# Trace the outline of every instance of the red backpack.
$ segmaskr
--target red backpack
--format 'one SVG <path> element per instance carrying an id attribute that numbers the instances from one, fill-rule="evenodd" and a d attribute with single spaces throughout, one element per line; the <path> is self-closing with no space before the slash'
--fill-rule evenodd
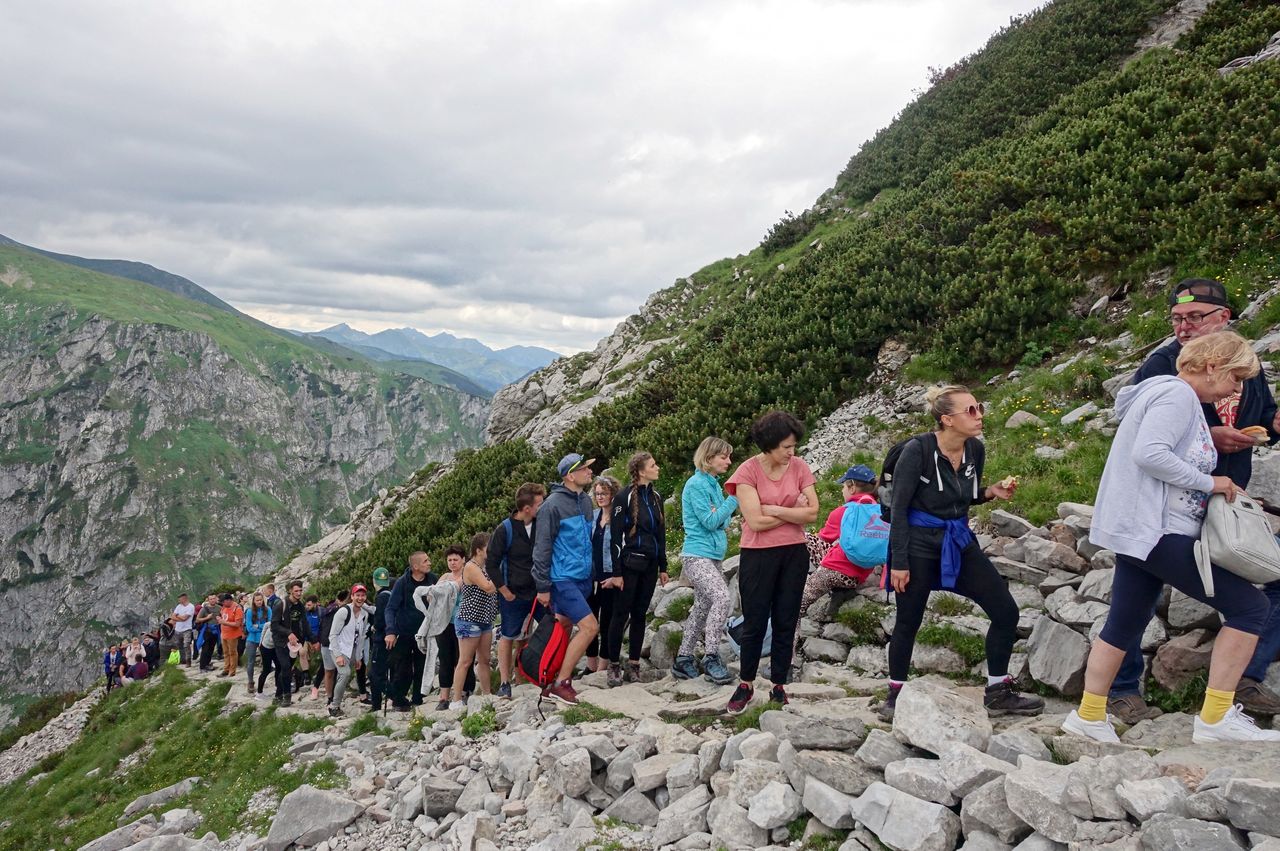
<path id="1" fill-rule="evenodd" d="M 521 675 L 542 689 L 542 696 L 546 695 L 549 689 L 554 683 L 565 658 L 570 638 L 570 630 L 552 613 L 546 610 L 518 656 L 518 668 Z M 528 616 L 532 619 L 538 607 L 536 600 Z"/>

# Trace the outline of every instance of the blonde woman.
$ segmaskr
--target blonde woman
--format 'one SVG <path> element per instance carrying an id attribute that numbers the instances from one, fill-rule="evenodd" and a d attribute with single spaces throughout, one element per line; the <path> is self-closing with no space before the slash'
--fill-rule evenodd
<path id="1" fill-rule="evenodd" d="M 1043 699 L 1022 695 L 1008 675 L 1008 664 L 1017 635 L 1018 608 L 1007 586 L 968 528 L 969 506 L 995 499 L 1009 500 L 1017 483 L 982 485 L 986 449 L 981 440 L 985 407 L 962 385 L 933 386 L 927 393 L 928 409 L 936 425 L 936 430 L 905 443 L 894 470 L 890 540 L 890 582 L 895 593 L 896 619 L 888 655 L 890 678 L 889 696 L 878 710 L 882 718 L 891 719 L 899 691 L 907 678 L 916 637 L 932 590 L 945 589 L 974 600 L 991 621 L 986 637 L 987 688 L 983 702 L 990 714 L 1036 715 L 1043 711 Z"/>
<path id="2" fill-rule="evenodd" d="M 1247 741 L 1280 741 L 1280 731 L 1260 730 L 1234 701 L 1236 687 L 1270 614 L 1265 594 L 1242 577 L 1213 566 L 1214 597 L 1206 596 L 1194 554 L 1210 493 L 1222 493 L 1229 502 L 1244 491 L 1227 476 L 1212 476 L 1218 457 L 1202 406 L 1241 393 L 1242 382 L 1259 373 L 1258 359 L 1249 344 L 1237 334 L 1223 330 L 1187 342 L 1176 360 L 1177 376 L 1157 376 L 1121 390 L 1115 403 L 1119 426 L 1101 478 L 1089 540 L 1117 553 L 1111 605 L 1105 626 L 1092 644 L 1080 707 L 1069 714 L 1061 729 L 1103 742 L 1119 742 L 1106 713 L 1107 694 L 1128 647 L 1135 643 L 1166 584 L 1220 611 L 1225 619 L 1213 648 L 1204 703 L 1193 723 L 1192 742 Z"/>
<path id="3" fill-rule="evenodd" d="M 686 483 L 682 492 L 682 513 L 685 537 L 681 552 L 682 574 L 694 587 L 694 604 L 683 626 L 683 638 L 673 665 L 673 676 L 682 679 L 696 678 L 700 672 L 694 653 L 701 637 L 704 650 L 701 672 L 716 685 L 732 682 L 732 676 L 718 654 L 731 606 L 730 594 L 723 575 L 722 564 L 727 548 L 726 530 L 738 506 L 738 498 L 725 495 L 718 479 L 726 473 L 732 462 L 732 445 L 715 436 L 703 439 L 694 454 L 695 473 Z"/>

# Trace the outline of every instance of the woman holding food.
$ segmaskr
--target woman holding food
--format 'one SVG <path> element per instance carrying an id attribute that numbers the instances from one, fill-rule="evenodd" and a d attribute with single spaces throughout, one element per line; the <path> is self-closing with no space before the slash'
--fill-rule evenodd
<path id="1" fill-rule="evenodd" d="M 1106 714 L 1107 695 L 1127 648 L 1136 643 L 1166 584 L 1220 611 L 1224 622 L 1214 642 L 1203 706 L 1193 723 L 1192 742 L 1280 741 L 1280 731 L 1258 729 L 1234 698 L 1237 686 L 1270 614 L 1266 596 L 1246 579 L 1212 565 L 1213 597 L 1206 595 L 1195 552 L 1210 495 L 1218 492 L 1231 502 L 1244 491 L 1227 475 L 1212 475 L 1218 456 L 1201 403 L 1214 403 L 1240 393 L 1243 382 L 1259 373 L 1259 362 L 1250 345 L 1236 333 L 1223 331 L 1198 337 L 1183 347 L 1176 361 L 1177 376 L 1157 376 L 1123 389 L 1116 398 L 1116 412 L 1120 423 L 1101 478 L 1089 540 L 1116 553 L 1111 605 L 1105 625 L 1091 646 L 1081 704 L 1062 724 L 1063 731 L 1105 742 L 1120 741 Z"/>
<path id="2" fill-rule="evenodd" d="M 1020 694 L 1008 674 L 1008 664 L 1015 640 L 1019 611 L 1006 583 L 986 556 L 968 526 L 968 507 L 996 498 L 1008 500 L 1018 484 L 1014 477 L 988 486 L 981 485 L 985 456 L 982 435 L 984 408 L 964 386 L 948 385 L 928 390 L 928 409 L 936 424 L 936 430 L 905 443 L 894 469 L 890 540 L 890 583 L 895 593 L 896 621 L 888 652 L 890 679 L 889 696 L 879 709 L 881 717 L 891 719 L 899 692 L 908 675 L 914 645 L 931 591 L 943 588 L 973 600 L 991 619 L 986 638 L 988 681 L 984 703 L 990 714 L 1036 715 L 1043 711 L 1043 699 Z"/>

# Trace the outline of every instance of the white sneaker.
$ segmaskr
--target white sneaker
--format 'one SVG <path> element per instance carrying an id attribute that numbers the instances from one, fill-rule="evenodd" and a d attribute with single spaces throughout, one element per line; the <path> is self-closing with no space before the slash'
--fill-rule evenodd
<path id="1" fill-rule="evenodd" d="M 456 700 L 449 703 L 449 707 L 450 711 L 466 709 L 467 705 L 465 702 Z"/>
<path id="2" fill-rule="evenodd" d="M 1280 742 L 1280 731 L 1259 729 L 1252 718 L 1244 713 L 1242 704 L 1237 704 L 1228 710 L 1221 721 L 1215 724 L 1207 723 L 1197 714 L 1194 720 L 1192 743 L 1230 742 L 1237 741 L 1271 741 Z"/>
<path id="3" fill-rule="evenodd" d="M 1077 710 L 1072 710 L 1066 717 L 1061 725 L 1063 731 L 1100 742 L 1119 744 L 1120 740 L 1111 722 L 1109 714 L 1104 721 L 1086 721 L 1079 716 Z"/>

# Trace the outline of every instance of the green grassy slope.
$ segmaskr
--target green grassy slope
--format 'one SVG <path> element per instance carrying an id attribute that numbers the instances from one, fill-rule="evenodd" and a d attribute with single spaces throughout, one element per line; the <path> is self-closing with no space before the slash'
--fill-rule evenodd
<path id="1" fill-rule="evenodd" d="M 663 492 L 677 491 L 699 439 L 714 432 L 743 447 L 750 419 L 771 407 L 789 408 L 812 422 L 864 389 L 873 358 L 885 339 L 899 338 L 920 353 L 913 368 L 932 377 L 974 380 L 1017 361 L 1029 366 L 1089 335 L 1115 333 L 1079 310 L 1101 291 L 1126 290 L 1144 334 L 1160 321 L 1139 315 L 1158 300 L 1140 286 L 1155 269 L 1223 276 L 1242 300 L 1280 269 L 1280 62 L 1263 63 L 1223 78 L 1216 69 L 1232 57 L 1256 52 L 1280 26 L 1280 5 L 1249 0 L 1219 0 L 1174 50 L 1159 49 L 1120 69 L 1153 6 L 1147 2 L 1061 0 L 1052 9 L 999 36 L 991 51 L 962 64 L 928 99 L 928 109 L 909 110 L 866 151 L 868 163 L 890 142 L 905 152 L 918 140 L 914 171 L 902 167 L 875 200 L 844 210 L 835 203 L 803 217 L 783 241 L 772 239 L 746 256 L 720 261 L 694 274 L 695 296 L 666 324 L 647 329 L 647 336 L 681 338 L 661 354 L 665 366 L 633 394 L 596 408 L 541 459 L 520 455 L 522 468 L 548 480 L 555 457 L 572 449 L 614 464 L 639 447 L 653 452 L 664 467 Z M 515 449 L 498 446 L 479 452 L 438 487 L 452 499 L 469 499 L 462 485 L 487 494 L 461 506 L 427 496 L 418 526 L 395 541 L 374 539 L 368 550 L 399 566 L 411 545 L 432 550 L 496 523 L 502 513 L 485 513 L 512 484 L 511 467 L 484 460 Z M 925 155 L 923 139 L 961 131 L 928 123 L 997 113 L 1015 92 L 1026 118 L 975 124 L 950 143 L 947 155 Z M 1037 498 L 1085 493 L 1101 457 L 1091 449 L 1092 462 L 1063 466 L 1066 478 Z M 1088 69 L 1043 53 L 1054 43 L 1092 45 Z M 361 574 L 370 557 L 358 553 L 346 559 L 335 585 Z M 1086 379 L 1079 388 L 1054 392 L 1057 405 L 1096 394 L 1097 385 Z M 841 177 L 845 183 L 863 167 L 860 153 Z"/>

